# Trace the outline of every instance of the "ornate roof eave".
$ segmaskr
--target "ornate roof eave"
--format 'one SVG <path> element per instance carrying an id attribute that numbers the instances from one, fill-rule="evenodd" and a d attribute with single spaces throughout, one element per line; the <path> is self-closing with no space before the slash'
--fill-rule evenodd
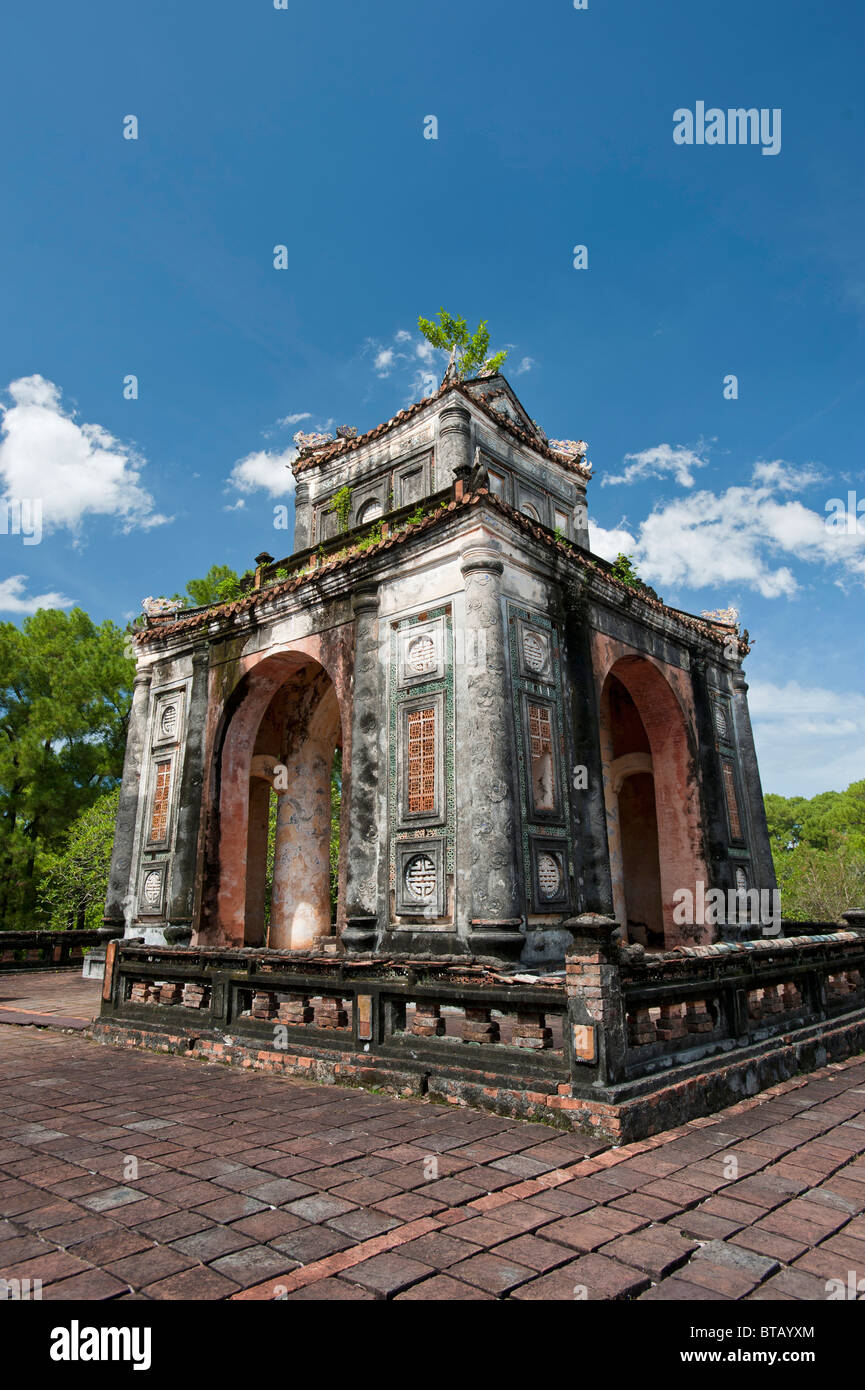
<path id="1" fill-rule="evenodd" d="M 722 648 L 730 638 L 730 628 L 668 606 L 658 599 L 618 580 L 600 558 L 561 540 L 485 488 L 480 488 L 435 509 L 428 515 L 362 550 L 356 544 L 319 564 L 312 570 L 306 569 L 266 588 L 252 591 L 235 600 L 191 613 L 185 618 L 151 620 L 150 625 L 133 636 L 137 645 L 145 647 L 230 618 L 248 622 L 255 607 L 347 569 L 356 563 L 403 545 L 421 533 L 441 525 L 455 514 L 484 502 L 499 512 L 525 533 L 594 577 L 656 613 L 666 615 L 677 623 Z M 737 650 L 741 658 L 751 651 L 746 634 L 738 639 Z"/>

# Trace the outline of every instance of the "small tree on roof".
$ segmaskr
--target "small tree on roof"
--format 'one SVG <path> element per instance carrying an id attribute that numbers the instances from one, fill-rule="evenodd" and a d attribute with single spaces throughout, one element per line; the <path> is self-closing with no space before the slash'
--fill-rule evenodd
<path id="1" fill-rule="evenodd" d="M 451 315 L 441 307 L 439 314 L 440 323 L 418 316 L 418 326 L 423 336 L 436 348 L 454 353 L 457 377 L 465 380 L 483 371 L 491 374 L 499 371 L 507 356 L 507 350 L 501 350 L 491 357 L 487 357 L 490 337 L 487 321 L 481 321 L 473 334 L 469 333 L 465 318 Z"/>

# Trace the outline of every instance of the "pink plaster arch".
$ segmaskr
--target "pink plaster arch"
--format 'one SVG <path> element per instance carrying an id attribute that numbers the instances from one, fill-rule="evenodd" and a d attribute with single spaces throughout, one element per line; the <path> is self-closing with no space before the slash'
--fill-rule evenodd
<path id="1" fill-rule="evenodd" d="M 351 651 L 347 643 L 315 636 L 240 659 L 237 678 L 216 714 L 207 802 L 217 813 L 206 841 L 204 876 L 212 891 L 203 895 L 201 923 L 197 939 L 200 944 L 243 945 L 245 937 L 250 783 L 257 735 L 265 714 L 275 695 L 293 676 L 303 671 L 326 676 L 329 683 L 310 720 L 310 730 L 320 737 L 329 730 L 339 734 L 347 764 L 350 759 L 350 711 Z"/>
<path id="2" fill-rule="evenodd" d="M 673 922 L 674 894 L 682 888 L 694 893 L 697 880 L 709 884 L 705 861 L 699 790 L 696 774 L 696 740 L 692 698 L 687 673 L 604 638 L 601 655 L 599 684 L 602 737 L 606 728 L 606 694 L 610 676 L 615 676 L 628 691 L 641 718 L 650 745 L 658 827 L 658 848 L 665 943 L 668 947 L 694 939 L 688 929 Z"/>

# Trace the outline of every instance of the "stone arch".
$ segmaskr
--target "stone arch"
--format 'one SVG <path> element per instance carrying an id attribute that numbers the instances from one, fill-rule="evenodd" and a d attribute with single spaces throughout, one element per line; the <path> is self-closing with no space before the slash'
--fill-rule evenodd
<path id="1" fill-rule="evenodd" d="M 687 888 L 693 894 L 697 880 L 707 883 L 697 778 L 693 724 L 681 697 L 657 663 L 645 656 L 614 654 L 602 679 L 600 719 L 602 762 L 615 913 L 621 924 L 635 919 L 644 925 L 648 946 L 675 946 L 683 939 L 683 929 L 673 921 L 675 891 Z M 643 934 L 636 928 L 631 931 L 635 939 Z"/>
<path id="2" fill-rule="evenodd" d="M 341 710 L 349 677 L 343 661 L 326 661 L 317 642 L 305 642 L 248 659 L 218 719 L 208 798 L 212 811 L 205 843 L 204 877 L 206 888 L 198 937 L 199 943 L 270 946 L 277 949 L 306 949 L 331 930 L 330 877 L 331 768 L 335 749 L 350 746 L 350 721 Z M 265 897 L 269 815 L 272 790 L 277 793 L 277 822 L 270 934 L 265 943 Z M 347 815 L 347 768 L 343 799 L 343 832 Z M 344 865 L 340 865 L 340 889 L 344 886 Z"/>

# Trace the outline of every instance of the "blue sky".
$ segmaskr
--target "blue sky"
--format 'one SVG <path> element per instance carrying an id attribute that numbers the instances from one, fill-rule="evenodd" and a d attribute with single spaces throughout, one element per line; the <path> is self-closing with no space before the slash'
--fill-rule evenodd
<path id="1" fill-rule="evenodd" d="M 442 366 L 420 350 L 415 319 L 446 308 L 491 323 L 493 346 L 511 345 L 506 375 L 550 436 L 588 439 L 595 473 L 588 500 L 599 550 L 628 549 L 665 600 L 693 611 L 735 605 L 756 643 L 747 667 L 765 789 L 806 795 L 865 776 L 865 692 L 862 688 L 865 505 L 860 534 L 827 532 L 828 499 L 865 496 L 860 440 L 865 395 L 862 153 L 865 131 L 861 74 L 865 13 L 851 5 L 816 6 L 797 0 L 711 4 L 593 0 L 580 12 L 570 0 L 422 5 L 251 0 L 73 6 L 15 2 L 4 19 L 2 281 L 0 482 L 5 496 L 43 499 L 42 543 L 0 533 L 0 619 L 16 621 L 46 597 L 125 622 L 147 594 L 170 594 L 218 561 L 244 569 L 262 547 L 283 554 L 285 533 L 271 529 L 295 429 L 374 425 L 420 394 Z M 676 145 L 673 112 L 697 105 L 782 110 L 780 153 L 764 156 L 759 145 Z M 288 270 L 273 269 L 273 246 L 288 247 Z M 138 400 L 123 399 L 126 375 L 139 377 Z M 138 117 L 138 140 L 123 139 L 125 116 Z M 738 400 L 723 399 L 726 375 L 738 377 Z M 574 269 L 574 246 L 588 247 L 588 269 Z M 438 117 L 438 139 L 423 138 L 427 115 Z"/>

